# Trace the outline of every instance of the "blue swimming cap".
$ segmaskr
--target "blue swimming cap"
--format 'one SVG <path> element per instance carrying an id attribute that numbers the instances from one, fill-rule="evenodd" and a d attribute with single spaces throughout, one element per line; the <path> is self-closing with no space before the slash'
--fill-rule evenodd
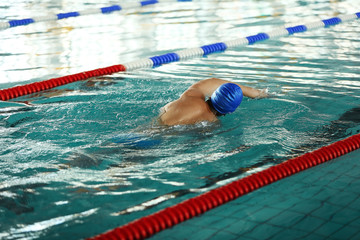
<path id="1" fill-rule="evenodd" d="M 233 83 L 226 83 L 217 88 L 211 96 L 211 101 L 213 106 L 216 111 L 222 114 L 226 114 L 234 112 L 236 109 L 240 104 L 243 98 L 243 93 L 241 88 L 237 85 Z"/>

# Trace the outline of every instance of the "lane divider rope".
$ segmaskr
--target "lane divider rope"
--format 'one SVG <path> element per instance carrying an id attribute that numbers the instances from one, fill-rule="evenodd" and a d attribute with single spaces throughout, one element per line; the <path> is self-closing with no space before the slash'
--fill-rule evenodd
<path id="1" fill-rule="evenodd" d="M 114 239 L 127 240 L 142 239 L 147 238 L 161 231 L 172 227 L 180 223 L 202 214 L 214 208 L 222 205 L 260 188 L 287 177 L 315 166 L 339 157 L 350 152 L 360 148 L 360 133 L 348 138 L 295 158 L 291 159 L 267 169 L 240 179 L 218 188 L 182 202 L 174 206 L 165 209 L 148 216 L 146 216 L 122 226 L 109 231 L 89 239 L 93 240 Z"/>
<path id="2" fill-rule="evenodd" d="M 160 0 L 146 0 L 139 2 L 132 2 L 124 3 L 120 5 L 114 5 L 100 8 L 83 10 L 84 11 L 76 11 L 49 15 L 30 18 L 21 19 L 17 20 L 12 20 L 5 22 L 0 22 L 0 30 L 21 26 L 28 25 L 33 23 L 49 21 L 54 21 L 69 18 L 82 16 L 94 14 L 107 14 L 111 13 L 125 9 L 129 9 L 137 7 L 141 7 L 156 4 L 162 1 Z M 193 0 L 175 0 L 178 2 L 188 2 Z"/>
<path id="3" fill-rule="evenodd" d="M 112 66 L 75 74 L 47 80 L 14 87 L 8 89 L 0 90 L 0 100 L 4 100 L 3 101 L 38 92 L 46 90 L 67 84 L 74 82 L 88 79 L 93 77 L 97 77 L 125 71 L 125 67 L 122 65 L 115 65 Z"/>
<path id="4" fill-rule="evenodd" d="M 5 101 L 18 97 L 56 87 L 77 81 L 85 80 L 89 78 L 112 74 L 118 72 L 127 72 L 143 68 L 149 68 L 158 67 L 164 64 L 192 59 L 192 58 L 206 56 L 210 54 L 222 52 L 229 49 L 252 44 L 269 39 L 275 39 L 280 37 L 289 36 L 298 33 L 306 32 L 306 31 L 323 27 L 329 27 L 344 22 L 360 18 L 360 12 L 356 12 L 358 13 L 343 15 L 323 20 L 320 20 L 301 25 L 297 25 L 292 27 L 281 27 L 267 33 L 260 33 L 246 37 L 228 41 L 215 43 L 196 48 L 187 49 L 139 60 L 120 65 L 116 65 L 104 68 L 57 78 L 10 88 L 6 89 L 0 90 L 0 100 Z"/>

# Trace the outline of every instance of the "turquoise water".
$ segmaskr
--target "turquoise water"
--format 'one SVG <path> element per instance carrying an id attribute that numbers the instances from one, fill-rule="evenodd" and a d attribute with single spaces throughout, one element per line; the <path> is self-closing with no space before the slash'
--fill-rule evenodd
<path id="1" fill-rule="evenodd" d="M 55 90 L 0 103 L 0 192 L 0 239 L 76 239 L 90 237 L 193 196 L 217 186 L 285 160 L 290 157 L 322 146 L 358 132 L 359 111 L 347 112 L 359 106 L 359 49 L 359 19 L 332 27 L 265 42 L 194 60 L 123 74 L 116 74 L 60 87 Z M 193 47 L 269 31 L 285 24 L 297 25 L 314 19 L 331 17 L 339 13 L 352 13 L 358 11 L 356 1 L 290 1 L 286 3 L 271 1 L 204 1 L 164 4 L 107 15 L 94 15 L 54 22 L 47 22 L 3 30 L 0 39 L 0 89 L 140 59 L 179 49 Z M 272 95 L 269 99 L 253 100 L 246 99 L 235 113 L 224 117 L 216 124 L 203 123 L 188 127 L 161 127 L 154 124 L 160 108 L 177 97 L 194 82 L 211 77 L 219 77 L 257 88 L 268 88 Z M 49 1 L 20 1 L 0 4 L 0 21 L 55 13 L 107 6 L 113 3 L 98 1 Z M 130 137 L 131 141 L 124 141 L 124 137 Z"/>
<path id="2" fill-rule="evenodd" d="M 208 239 L 287 239 L 350 239 L 357 240 L 360 236 L 360 198 L 359 191 L 360 183 L 358 173 L 359 163 L 360 151 L 358 150 L 347 155 L 307 170 L 262 188 L 219 207 L 206 213 L 200 217 L 192 219 L 155 235 L 153 239 L 190 239 L 197 239 L 201 240 Z"/>

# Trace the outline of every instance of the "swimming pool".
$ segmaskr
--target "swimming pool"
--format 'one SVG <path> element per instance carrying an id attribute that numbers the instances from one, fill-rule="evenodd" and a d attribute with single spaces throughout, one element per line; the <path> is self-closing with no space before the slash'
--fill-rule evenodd
<path id="1" fill-rule="evenodd" d="M 112 75 L 64 86 L 40 95 L 22 97 L 9 102 L 0 102 L 1 149 L 0 154 L 0 215 L 1 221 L 0 236 L 5 239 L 54 239 L 67 237 L 73 239 L 90 237 L 206 191 L 234 178 L 242 178 L 244 170 L 256 166 L 257 171 L 293 156 L 341 139 L 358 131 L 358 121 L 345 116 L 357 116 L 351 110 L 359 106 L 359 37 L 358 20 L 329 28 L 253 45 L 199 59 L 166 65 L 159 68 Z M 330 17 L 338 13 L 352 13 L 356 7 L 356 1 L 293 1 L 285 3 L 270 1 L 196 1 L 180 3 L 162 4 L 106 15 L 92 15 L 71 19 L 41 23 L 4 30 L 1 36 L 0 89 L 139 59 L 179 49 L 198 46 L 266 31 L 290 23 L 297 23 L 317 17 Z M 191 83 L 210 77 L 223 78 L 258 88 L 268 88 L 275 96 L 260 100 L 246 100 L 237 112 L 223 118 L 216 124 L 200 124 L 189 127 L 158 127 L 154 122 L 162 106 L 178 97 Z M 56 13 L 72 10 L 108 6 L 108 1 L 50 1 L 3 3 L 0 9 L 0 20 L 18 19 L 51 12 Z M 283 191 L 288 189 L 285 183 Z"/>

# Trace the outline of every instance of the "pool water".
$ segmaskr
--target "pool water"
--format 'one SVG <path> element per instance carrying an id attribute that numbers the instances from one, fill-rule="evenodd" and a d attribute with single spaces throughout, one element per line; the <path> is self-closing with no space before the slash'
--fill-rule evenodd
<path id="1" fill-rule="evenodd" d="M 190 235 L 192 239 L 243 239 L 247 240 L 254 239 L 348 239 L 360 239 L 360 198 L 359 191 L 360 183 L 358 174 L 359 162 L 360 151 L 358 150 L 346 155 L 302 172 L 257 190 L 199 216 L 154 235 L 153 239 L 188 239 Z"/>
<path id="2" fill-rule="evenodd" d="M 151 69 L 115 74 L 70 84 L 56 89 L 0 103 L 0 194 L 0 239 L 79 239 L 93 236 L 179 202 L 233 180 L 283 161 L 291 157 L 344 138 L 359 131 L 360 61 L 359 21 L 355 20 L 329 28 L 317 30 L 239 48 L 219 54 Z M 316 19 L 357 12 L 356 0 L 340 1 L 221 1 L 202 1 L 167 3 L 105 15 L 92 15 L 58 21 L 40 23 L 3 30 L 0 39 L 0 89 L 136 60 L 178 50 L 265 32 L 287 24 L 296 25 Z M 200 123 L 193 126 L 164 127 L 156 124 L 159 109 L 167 103 L 174 100 L 193 83 L 211 77 L 222 78 L 260 89 L 268 88 L 271 97 L 259 100 L 245 99 L 236 113 L 221 118 L 218 123 Z M 20 1 L 0 4 L 0 20 L 5 21 L 48 14 L 108 6 L 116 3 L 101 1 Z"/>

